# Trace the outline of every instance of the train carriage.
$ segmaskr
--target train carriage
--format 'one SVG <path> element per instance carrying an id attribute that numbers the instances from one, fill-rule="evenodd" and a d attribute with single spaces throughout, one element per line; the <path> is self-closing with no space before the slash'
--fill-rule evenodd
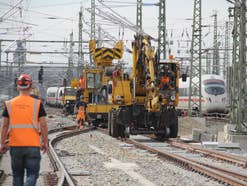
<path id="1" fill-rule="evenodd" d="M 224 78 L 221 76 L 213 74 L 204 74 L 206 75 L 202 75 L 201 84 L 202 88 L 201 89 L 202 100 L 201 98 L 202 106 L 202 113 L 204 114 L 217 113 L 224 114 L 228 113 L 227 103 L 227 99 L 226 86 Z M 188 78 L 186 82 L 181 81 L 180 79 L 179 96 L 179 102 L 178 109 L 181 110 L 187 110 L 188 108 L 189 96 L 189 87 L 190 79 Z M 198 102 L 199 102 L 199 90 L 195 89 L 194 90 L 194 95 L 198 95 L 192 97 L 193 101 Z M 198 110 L 198 108 L 193 108 L 193 110 Z"/>

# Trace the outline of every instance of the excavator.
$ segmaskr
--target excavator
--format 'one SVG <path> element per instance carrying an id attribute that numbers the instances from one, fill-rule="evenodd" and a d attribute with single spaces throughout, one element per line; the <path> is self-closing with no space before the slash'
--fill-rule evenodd
<path id="1" fill-rule="evenodd" d="M 137 34 L 132 44 L 132 62 L 133 68 L 131 76 L 126 82 L 126 87 L 120 90 L 112 88 L 112 98 L 118 98 L 121 104 L 113 103 L 113 106 L 108 115 L 108 127 L 109 135 L 116 137 L 129 137 L 129 135 L 144 134 L 154 134 L 158 139 L 163 140 L 169 138 L 176 138 L 178 134 L 178 118 L 176 108 L 178 104 L 178 99 L 179 95 L 178 91 L 180 74 L 179 62 L 174 60 L 173 56 L 170 56 L 168 60 L 158 61 L 156 55 L 154 47 L 151 44 L 151 37 L 139 34 Z M 117 96 L 122 90 L 124 95 L 131 95 L 131 100 L 126 100 L 127 96 Z"/>

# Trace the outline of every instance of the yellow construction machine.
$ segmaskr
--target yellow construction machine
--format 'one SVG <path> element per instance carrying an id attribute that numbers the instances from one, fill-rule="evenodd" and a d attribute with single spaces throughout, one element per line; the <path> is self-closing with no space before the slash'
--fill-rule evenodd
<path id="1" fill-rule="evenodd" d="M 176 106 L 178 105 L 178 92 L 180 72 L 179 63 L 171 57 L 167 60 L 157 61 L 156 58 L 154 47 L 151 46 L 151 40 L 149 36 L 137 35 L 132 44 L 133 49 L 132 53 L 133 57 L 133 70 L 130 78 L 126 84 L 126 88 L 120 90 L 114 89 L 113 85 L 112 98 L 117 97 L 122 92 L 126 95 L 131 95 L 131 100 L 126 100 L 127 97 L 122 97 L 122 104 L 118 106 L 113 106 L 108 115 L 108 126 L 109 134 L 114 137 L 127 137 L 131 134 L 154 134 L 160 139 L 173 138 L 177 137 L 178 131 L 178 118 L 176 110 Z"/>
<path id="2" fill-rule="evenodd" d="M 83 89 L 84 100 L 88 103 L 87 106 L 87 114 L 96 126 L 103 126 L 107 127 L 108 113 L 112 108 L 114 103 L 116 103 L 115 98 L 111 98 L 112 92 L 113 90 L 114 94 L 116 90 L 120 89 L 119 87 L 126 84 L 124 81 L 120 84 L 112 80 L 113 73 L 115 68 L 112 62 L 115 59 L 121 59 L 123 54 L 123 41 L 121 40 L 116 43 L 115 47 L 111 48 L 102 47 L 96 48 L 96 40 L 90 40 L 89 45 L 90 52 L 93 58 L 94 62 L 94 67 L 85 67 L 83 71 L 83 76 L 85 79 L 85 86 Z M 117 94 L 118 97 L 122 97 L 125 95 L 121 94 Z M 130 100 L 130 94 L 128 98 Z"/>

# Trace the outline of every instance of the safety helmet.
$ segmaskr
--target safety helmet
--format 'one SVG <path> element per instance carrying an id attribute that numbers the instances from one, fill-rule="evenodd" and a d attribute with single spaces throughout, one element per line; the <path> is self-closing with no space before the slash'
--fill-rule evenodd
<path id="1" fill-rule="evenodd" d="M 84 99 L 84 96 L 82 95 L 81 94 L 80 99 Z"/>
<path id="2" fill-rule="evenodd" d="M 21 89 L 29 89 L 32 85 L 32 81 L 31 77 L 27 74 L 21 74 L 16 83 L 18 88 Z"/>

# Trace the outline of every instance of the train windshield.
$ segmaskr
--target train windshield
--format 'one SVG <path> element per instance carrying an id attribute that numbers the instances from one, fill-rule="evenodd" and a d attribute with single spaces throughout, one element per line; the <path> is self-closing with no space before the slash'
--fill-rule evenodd
<path id="1" fill-rule="evenodd" d="M 68 88 L 66 88 L 65 93 L 66 95 L 71 96 L 75 96 L 76 94 L 76 89 Z"/>
<path id="2" fill-rule="evenodd" d="M 220 80 L 205 80 L 204 82 L 206 94 L 207 93 L 211 95 L 221 95 L 225 93 L 225 85 L 224 81 Z"/>

